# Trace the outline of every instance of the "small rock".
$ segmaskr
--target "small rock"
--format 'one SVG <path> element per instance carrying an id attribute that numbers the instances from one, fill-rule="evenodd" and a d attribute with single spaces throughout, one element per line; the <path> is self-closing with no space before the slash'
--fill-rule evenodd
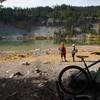
<path id="1" fill-rule="evenodd" d="M 9 78 L 13 78 L 14 74 L 15 73 L 11 74 Z"/>
<path id="2" fill-rule="evenodd" d="M 30 71 L 28 69 L 27 74 L 30 74 Z"/>
<path id="3" fill-rule="evenodd" d="M 50 61 L 44 61 L 43 64 L 50 64 Z"/>
<path id="4" fill-rule="evenodd" d="M 23 62 L 22 65 L 30 65 L 30 63 L 28 62 Z"/>
<path id="5" fill-rule="evenodd" d="M 38 84 L 39 89 L 40 88 L 45 86 L 45 84 L 43 83 L 39 83 L 41 84 Z"/>
<path id="6" fill-rule="evenodd" d="M 23 76 L 23 74 L 19 72 L 17 72 L 12 74 L 11 73 L 10 78 L 13 78 L 15 76 Z"/>
<path id="7" fill-rule="evenodd" d="M 35 49 L 35 51 L 40 51 L 40 49 Z"/>
<path id="8" fill-rule="evenodd" d="M 3 83 L 2 86 L 4 89 L 6 87 L 6 83 Z"/>
<path id="9" fill-rule="evenodd" d="M 10 71 L 11 70 L 7 70 L 6 73 L 9 73 Z"/>
<path id="10" fill-rule="evenodd" d="M 37 69 L 33 72 L 35 73 L 39 73 L 42 72 L 38 69 Z"/>
<path id="11" fill-rule="evenodd" d="M 19 72 L 17 72 L 13 75 L 16 76 L 23 76 L 23 74 Z"/>

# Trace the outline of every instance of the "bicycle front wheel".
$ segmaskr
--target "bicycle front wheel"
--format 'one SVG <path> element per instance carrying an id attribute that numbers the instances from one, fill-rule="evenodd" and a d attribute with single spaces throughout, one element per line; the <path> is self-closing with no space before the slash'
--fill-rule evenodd
<path id="1" fill-rule="evenodd" d="M 68 66 L 63 69 L 60 73 L 58 78 L 59 84 L 61 88 L 64 92 L 72 94 L 76 94 L 80 93 L 86 89 L 88 85 L 89 79 L 87 74 L 85 70 L 78 66 L 73 66 L 75 65 L 71 66 Z"/>

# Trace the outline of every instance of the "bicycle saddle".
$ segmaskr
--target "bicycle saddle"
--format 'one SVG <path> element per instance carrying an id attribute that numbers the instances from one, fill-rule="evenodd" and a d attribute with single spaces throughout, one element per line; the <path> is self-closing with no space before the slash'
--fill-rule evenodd
<path id="1" fill-rule="evenodd" d="M 77 57 L 83 59 L 81 58 L 85 59 L 83 58 L 88 58 L 90 56 L 82 56 L 78 55 Z"/>

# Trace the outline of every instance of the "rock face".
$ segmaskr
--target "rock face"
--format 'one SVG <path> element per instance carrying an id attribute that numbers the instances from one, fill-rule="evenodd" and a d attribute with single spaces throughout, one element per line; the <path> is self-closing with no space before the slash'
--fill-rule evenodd
<path id="1" fill-rule="evenodd" d="M 8 38 L 10 34 L 10 36 L 13 35 L 11 36 L 16 35 L 21 35 L 29 32 L 24 31 L 26 30 L 16 28 L 12 26 L 8 25 L 3 24 L 5 23 L 0 22 L 0 36 L 8 36 Z M 13 31 L 12 32 L 12 30 L 13 30 Z"/>
<path id="2" fill-rule="evenodd" d="M 26 35 L 24 34 L 29 35 L 42 36 L 53 36 L 54 31 L 55 32 L 58 32 L 60 30 L 58 28 L 54 27 L 40 26 L 34 27 L 36 26 L 32 26 L 32 30 L 31 28 L 30 32 L 25 31 L 27 30 L 17 28 L 13 26 L 7 25 L 3 24 L 5 23 L 0 22 L 0 36 L 2 36 L 6 37 L 11 40 L 13 39 L 17 39 L 15 38 L 19 37 L 23 38 L 23 35 Z"/>

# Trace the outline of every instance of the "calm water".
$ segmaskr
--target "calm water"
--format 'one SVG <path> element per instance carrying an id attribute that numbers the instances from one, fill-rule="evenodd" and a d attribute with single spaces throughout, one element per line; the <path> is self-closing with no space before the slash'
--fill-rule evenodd
<path id="1" fill-rule="evenodd" d="M 100 40 L 33 40 L 31 41 L 27 40 L 29 41 L 19 40 L 16 41 L 12 40 L 14 41 L 8 40 L 2 40 L 4 41 L 0 41 L 0 50 L 12 50 L 23 49 L 27 50 L 37 48 L 46 48 L 55 47 L 59 46 L 62 41 L 68 46 L 72 45 L 73 43 L 77 45 L 100 45 Z"/>

